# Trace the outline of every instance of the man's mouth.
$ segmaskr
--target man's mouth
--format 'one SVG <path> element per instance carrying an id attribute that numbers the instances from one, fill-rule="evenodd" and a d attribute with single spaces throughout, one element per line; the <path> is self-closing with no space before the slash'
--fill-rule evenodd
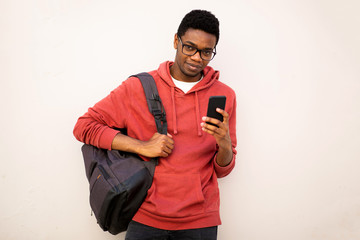
<path id="1" fill-rule="evenodd" d="M 194 64 L 187 63 L 188 66 L 191 71 L 197 71 L 201 70 L 201 68 L 202 66 Z"/>

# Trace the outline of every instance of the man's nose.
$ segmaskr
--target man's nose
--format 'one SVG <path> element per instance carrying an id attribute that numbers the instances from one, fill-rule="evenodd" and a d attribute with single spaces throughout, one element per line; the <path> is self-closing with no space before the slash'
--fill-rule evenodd
<path id="1" fill-rule="evenodd" d="M 197 51 L 192 57 L 191 55 L 191 59 L 198 62 L 202 60 L 200 54 L 201 54 L 200 51 Z"/>

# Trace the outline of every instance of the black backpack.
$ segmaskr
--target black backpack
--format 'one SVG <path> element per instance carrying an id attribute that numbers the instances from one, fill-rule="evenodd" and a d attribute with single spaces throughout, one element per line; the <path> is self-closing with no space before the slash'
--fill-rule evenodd
<path id="1" fill-rule="evenodd" d="M 82 149 L 85 165 L 86 175 L 90 185 L 90 204 L 98 223 L 103 230 L 115 235 L 123 231 L 126 231 L 129 223 L 146 197 L 148 189 L 151 187 L 155 169 L 158 159 L 156 158 L 149 161 L 144 161 L 136 154 L 114 150 L 99 149 L 91 145 L 83 144 Z M 154 116 L 158 132 L 162 134 L 167 134 L 167 125 L 165 111 L 158 93 L 155 82 L 151 75 L 147 73 L 142 73 L 133 76 L 140 79 L 145 93 L 149 109 Z"/>

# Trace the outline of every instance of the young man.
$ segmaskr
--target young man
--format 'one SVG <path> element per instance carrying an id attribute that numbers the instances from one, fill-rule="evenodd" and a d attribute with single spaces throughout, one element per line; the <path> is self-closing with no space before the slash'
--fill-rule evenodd
<path id="1" fill-rule="evenodd" d="M 114 149 L 136 153 L 147 160 L 151 157 L 160 157 L 159 164 L 156 168 L 152 186 L 149 190 L 145 200 L 130 224 L 125 239 L 217 239 L 217 226 L 221 224 L 219 210 L 219 192 L 217 178 L 227 176 L 234 167 L 236 151 L 236 96 L 232 89 L 219 81 L 219 72 L 207 66 L 216 54 L 216 48 L 219 38 L 219 23 L 217 18 L 207 10 L 193 10 L 184 17 L 174 38 L 174 47 L 177 53 L 174 62 L 163 62 L 158 69 L 150 72 L 154 78 L 167 115 L 168 135 L 157 134 L 154 118 L 149 111 L 140 80 L 131 76 L 105 98 L 99 102 L 79 119 L 74 129 L 74 135 L 80 141 L 105 149 Z M 206 116 L 209 96 L 225 95 L 227 99 L 225 110 L 217 110 L 223 117 L 223 122 Z M 126 128 L 128 135 L 124 135 L 113 128 Z M 214 123 L 217 127 L 207 123 Z"/>

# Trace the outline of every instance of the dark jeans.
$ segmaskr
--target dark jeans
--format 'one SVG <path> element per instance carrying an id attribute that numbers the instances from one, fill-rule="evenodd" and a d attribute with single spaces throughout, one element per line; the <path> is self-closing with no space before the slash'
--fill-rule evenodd
<path id="1" fill-rule="evenodd" d="M 134 221 L 131 221 L 128 228 L 126 235 L 125 240 L 217 240 L 217 226 L 213 227 L 204 228 L 196 229 L 182 230 L 172 231 L 159 229 L 144 225 Z"/>

